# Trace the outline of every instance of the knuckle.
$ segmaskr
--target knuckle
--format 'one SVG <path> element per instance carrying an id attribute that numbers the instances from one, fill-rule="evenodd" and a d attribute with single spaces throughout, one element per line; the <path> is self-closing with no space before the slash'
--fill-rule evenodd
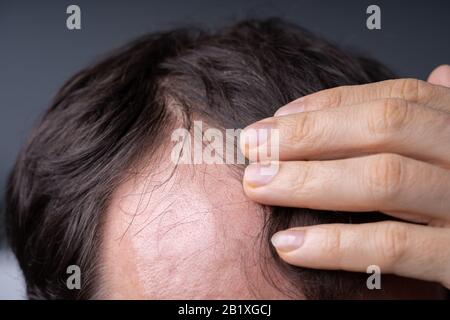
<path id="1" fill-rule="evenodd" d="M 408 228 L 404 224 L 396 222 L 388 222 L 383 224 L 377 235 L 376 249 L 385 267 L 388 266 L 392 266 L 392 264 L 401 259 L 404 254 L 407 247 L 408 241 Z"/>
<path id="2" fill-rule="evenodd" d="M 337 261 L 341 255 L 342 249 L 342 235 L 341 231 L 338 226 L 329 226 L 324 229 L 324 234 L 322 246 L 323 254 L 332 259 Z"/>
<path id="3" fill-rule="evenodd" d="M 312 169 L 309 164 L 305 163 L 300 169 L 296 171 L 294 175 L 292 175 L 293 178 L 291 182 L 290 190 L 292 190 L 294 198 L 302 198 L 303 196 L 311 191 Z"/>
<path id="4" fill-rule="evenodd" d="M 400 79 L 398 80 L 394 80 L 391 88 L 391 92 L 390 96 L 405 99 L 412 102 L 418 102 L 423 91 L 422 89 L 427 86 L 423 81 L 416 79 Z"/>
<path id="5" fill-rule="evenodd" d="M 392 80 L 392 84 L 391 88 L 390 97 L 396 98 L 400 98 L 405 99 L 411 102 L 417 103 L 420 101 L 427 101 L 431 99 L 433 95 L 433 90 L 431 85 L 427 82 L 422 80 L 416 79 L 400 79 L 398 80 Z"/>
<path id="6" fill-rule="evenodd" d="M 323 102 L 321 103 L 324 103 L 324 106 L 331 107 L 335 107 L 340 106 L 343 100 L 343 98 L 345 87 L 337 87 L 339 88 L 330 89 Z"/>
<path id="7" fill-rule="evenodd" d="M 404 174 L 404 159 L 400 156 L 392 154 L 382 154 L 373 157 L 373 160 L 369 162 L 368 169 L 368 177 L 367 179 L 370 196 L 375 200 L 381 201 L 390 199 L 395 197 L 401 188 L 402 182 L 402 178 Z"/>
<path id="8" fill-rule="evenodd" d="M 288 143 L 292 144 L 313 142 L 310 140 L 314 140 L 314 137 L 317 137 L 321 135 L 316 134 L 314 130 L 315 128 L 315 121 L 313 117 L 312 117 L 310 113 L 306 112 L 298 115 L 293 120 L 289 119 L 286 125 L 286 133 L 283 132 L 283 136 L 285 134 Z"/>
<path id="9" fill-rule="evenodd" d="M 380 100 L 375 106 L 369 120 L 368 126 L 371 132 L 377 134 L 387 134 L 396 132 L 406 126 L 409 119 L 410 109 L 410 104 L 406 100 L 395 98 L 389 98 Z"/>
<path id="10" fill-rule="evenodd" d="M 340 106 L 344 98 L 345 93 L 346 89 L 346 86 L 342 86 L 340 87 L 326 89 L 322 91 L 318 92 L 312 94 L 310 103 L 313 103 L 315 107 L 319 107 L 319 109 L 326 108 L 335 107 Z"/>

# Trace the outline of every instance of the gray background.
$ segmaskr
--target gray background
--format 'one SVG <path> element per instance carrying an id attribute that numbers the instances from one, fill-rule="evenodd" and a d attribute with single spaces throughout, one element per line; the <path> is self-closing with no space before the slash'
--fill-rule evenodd
<path id="1" fill-rule="evenodd" d="M 0 192 L 4 193 L 5 180 L 20 147 L 38 116 L 46 107 L 59 86 L 73 73 L 109 50 L 122 44 L 134 37 L 152 31 L 190 25 L 209 27 L 217 27 L 243 18 L 277 16 L 297 23 L 342 45 L 360 49 L 385 63 L 402 76 L 424 78 L 437 65 L 450 62 L 450 1 L 337 1 L 305 0 L 287 1 L 214 1 L 210 0 L 200 1 L 91 1 L 0 1 Z M 20 298 L 24 296 L 19 272 L 12 257 L 4 249 L 0 254 L 0 298 Z M 80 5 L 82 14 L 82 31 L 69 31 L 66 27 L 66 7 L 71 4 Z M 370 31 L 365 26 L 367 6 L 371 4 L 380 5 L 382 13 L 382 30 Z"/>

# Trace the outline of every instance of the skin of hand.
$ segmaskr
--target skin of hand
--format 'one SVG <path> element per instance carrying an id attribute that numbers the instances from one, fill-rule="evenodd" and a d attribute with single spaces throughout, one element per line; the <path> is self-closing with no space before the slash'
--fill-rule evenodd
<path id="1" fill-rule="evenodd" d="M 369 265 L 378 265 L 381 272 L 440 283 L 450 289 L 450 66 L 444 65 L 433 70 L 427 82 L 415 79 L 390 80 L 364 85 L 338 87 L 321 91 L 298 99 L 280 108 L 273 117 L 262 120 L 244 129 L 241 135 L 241 149 L 246 156 L 261 149 L 270 147 L 270 136 L 275 128 L 278 138 L 279 159 L 269 161 L 271 165 L 276 164 L 277 170 L 264 170 L 268 163 L 252 162 L 246 169 L 243 181 L 244 191 L 251 199 L 262 204 L 353 212 L 379 211 L 404 220 L 361 224 L 332 224 L 293 228 L 276 233 L 272 238 L 272 242 L 281 258 L 289 264 L 312 268 L 366 272 Z M 268 131 L 253 144 L 249 132 L 262 129 Z"/>

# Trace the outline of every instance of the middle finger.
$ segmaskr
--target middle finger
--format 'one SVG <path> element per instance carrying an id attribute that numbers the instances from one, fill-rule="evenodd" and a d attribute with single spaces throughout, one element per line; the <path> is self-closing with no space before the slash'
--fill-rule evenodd
<path id="1" fill-rule="evenodd" d="M 381 154 L 369 156 L 342 160 L 322 161 L 300 161 L 278 162 L 276 168 L 272 162 L 272 171 L 262 163 L 255 163 L 248 166 L 245 171 L 243 183 L 245 192 L 249 198 L 263 204 L 271 205 L 329 210 L 350 211 L 380 211 L 403 219 L 405 215 L 424 216 L 426 223 L 436 219 L 450 221 L 450 171 L 426 163 L 392 154 Z"/>
<path id="2" fill-rule="evenodd" d="M 438 164 L 445 167 L 450 166 L 450 114 L 398 99 L 381 99 L 358 105 L 326 109 L 318 111 L 300 113 L 265 119 L 246 128 L 241 136 L 241 149 L 247 157 L 253 149 L 263 146 L 270 149 L 269 143 L 278 143 L 279 152 L 276 156 L 281 160 L 313 160 L 336 159 L 376 153 L 394 153 L 421 160 Z M 250 144 L 249 134 L 266 129 L 268 134 L 262 135 L 266 138 Z M 273 141 L 269 137 L 272 128 L 278 130 L 279 141 Z"/>

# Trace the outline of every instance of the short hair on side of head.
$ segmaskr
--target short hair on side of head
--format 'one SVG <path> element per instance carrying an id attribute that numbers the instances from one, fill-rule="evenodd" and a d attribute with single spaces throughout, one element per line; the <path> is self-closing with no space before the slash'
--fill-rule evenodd
<path id="1" fill-rule="evenodd" d="M 394 78 L 392 72 L 378 62 L 346 51 L 297 26 L 278 19 L 245 21 L 213 32 L 192 28 L 149 34 L 114 52 L 104 60 L 77 73 L 60 90 L 19 155 L 9 179 L 6 200 L 7 235 L 24 273 L 29 299 L 90 299 L 99 296 L 99 250 L 105 209 L 113 192 L 124 178 L 124 173 L 145 154 L 155 152 L 166 141 L 170 131 L 180 121 L 189 129 L 194 113 L 207 122 L 222 128 L 242 128 L 253 122 L 273 115 L 277 108 L 295 99 L 313 92 L 342 85 L 362 84 Z M 380 214 L 373 216 L 276 207 L 268 207 L 262 240 L 276 262 L 277 269 L 265 270 L 268 278 L 272 272 L 279 272 L 296 285 L 307 298 L 345 298 L 360 294 L 357 287 L 362 275 L 346 272 L 312 270 L 289 266 L 279 260 L 269 243 L 270 236 L 277 231 L 291 226 L 336 222 L 364 222 L 387 218 Z M 68 290 L 66 286 L 66 270 L 69 265 L 78 265 L 83 271 L 83 285 L 81 290 Z M 178 110 L 169 107 L 169 101 L 177 101 Z"/>

